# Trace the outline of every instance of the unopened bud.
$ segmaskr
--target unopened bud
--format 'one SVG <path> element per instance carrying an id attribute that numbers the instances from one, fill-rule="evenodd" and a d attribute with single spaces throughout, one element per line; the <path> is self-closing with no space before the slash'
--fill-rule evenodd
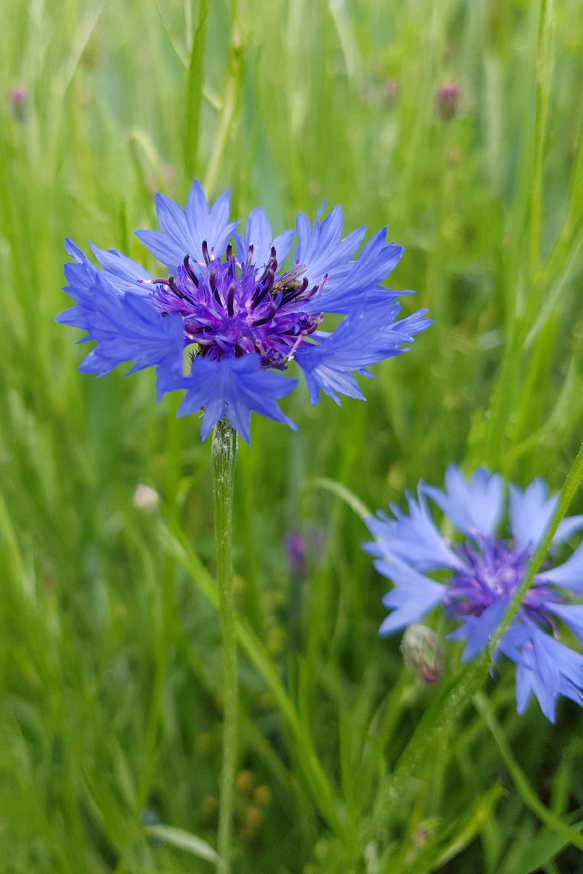
<path id="1" fill-rule="evenodd" d="M 436 685 L 443 671 L 443 657 L 439 639 L 435 632 L 422 624 L 417 623 L 408 627 L 403 636 L 401 646 L 404 663 L 415 671 L 421 680 L 430 685 Z"/>
<path id="2" fill-rule="evenodd" d="M 384 100 L 387 105 L 392 105 L 396 99 L 398 95 L 399 89 L 399 82 L 394 79 L 390 78 L 385 80 L 383 88 L 383 92 Z"/>
<path id="3" fill-rule="evenodd" d="M 460 90 L 457 84 L 450 82 L 444 82 L 438 89 L 436 93 L 436 106 L 439 116 L 446 121 L 451 120 L 455 115 L 457 111 L 460 97 Z"/>
<path id="4" fill-rule="evenodd" d="M 158 494 L 155 490 L 148 486 L 140 483 L 136 488 L 133 495 L 133 504 L 136 509 L 147 512 L 152 512 L 157 509 L 159 500 Z"/>
<path id="5" fill-rule="evenodd" d="M 15 85 L 10 92 L 10 101 L 12 110 L 15 118 L 20 122 L 24 121 L 25 117 L 26 106 L 28 98 L 28 94 L 27 89 L 20 85 Z"/>
<path id="6" fill-rule="evenodd" d="M 285 535 L 285 545 L 288 562 L 289 572 L 294 575 L 304 577 L 306 569 L 304 540 L 299 532 L 287 532 Z"/>
<path id="7" fill-rule="evenodd" d="M 420 848 L 424 846 L 431 837 L 432 835 L 432 830 L 425 826 L 421 826 L 413 832 L 412 838 L 412 842 L 416 848 Z"/>

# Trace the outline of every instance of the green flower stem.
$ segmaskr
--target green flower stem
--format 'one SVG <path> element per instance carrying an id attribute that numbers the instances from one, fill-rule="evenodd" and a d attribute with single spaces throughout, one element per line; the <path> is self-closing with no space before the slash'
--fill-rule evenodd
<path id="1" fill-rule="evenodd" d="M 576 827 L 572 827 L 541 802 L 531 786 L 525 774 L 516 761 L 510 747 L 503 730 L 497 721 L 488 701 L 482 693 L 477 693 L 474 697 L 474 705 L 484 720 L 494 739 L 513 782 L 524 803 L 539 819 L 548 828 L 560 835 L 566 842 L 571 844 L 583 851 L 583 837 Z"/>
<path id="2" fill-rule="evenodd" d="M 534 578 L 546 556 L 558 527 L 567 511 L 575 492 L 583 479 L 583 445 L 582 445 L 561 490 L 556 509 L 541 541 L 530 561 L 523 579 L 516 590 L 500 623 L 492 636 L 489 646 L 489 652 L 491 656 L 509 626 L 532 583 Z"/>
<path id="3" fill-rule="evenodd" d="M 221 859 L 217 866 L 217 874 L 229 874 L 231 863 L 231 844 L 233 811 L 235 796 L 235 781 L 237 762 L 237 710 L 238 704 L 236 618 L 233 585 L 232 552 L 232 527 L 234 475 L 237 447 L 237 435 L 224 417 L 214 427 L 212 442 L 214 511 L 217 577 L 219 596 L 219 608 L 222 637 L 224 673 L 224 713 L 222 765 L 221 769 L 218 826 L 218 853 Z"/>

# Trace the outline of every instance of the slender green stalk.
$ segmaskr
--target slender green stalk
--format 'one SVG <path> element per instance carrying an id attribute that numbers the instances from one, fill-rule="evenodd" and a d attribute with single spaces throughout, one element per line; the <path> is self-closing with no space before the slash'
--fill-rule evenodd
<path id="1" fill-rule="evenodd" d="M 540 820 L 546 826 L 557 833 L 567 842 L 583 851 L 583 837 L 576 828 L 573 828 L 542 803 L 532 788 L 525 774 L 513 756 L 510 746 L 502 729 L 496 719 L 489 703 L 483 694 L 477 693 L 474 697 L 474 704 L 477 710 L 483 718 L 495 741 L 512 780 L 524 803 Z"/>
<path id="2" fill-rule="evenodd" d="M 506 611 L 491 639 L 489 647 L 490 655 L 494 652 L 520 606 L 534 578 L 546 556 L 558 527 L 567 511 L 575 492 L 583 479 L 583 445 L 582 445 L 561 490 L 559 500 L 554 514 L 546 530 L 545 534 L 530 561 L 523 579 L 515 591 Z"/>
<path id="3" fill-rule="evenodd" d="M 235 793 L 235 778 L 237 762 L 237 709 L 238 705 L 236 619 L 233 585 L 232 556 L 232 524 L 234 475 L 237 446 L 236 433 L 224 417 L 215 426 L 212 441 L 214 509 L 217 579 L 219 594 L 219 607 L 223 646 L 224 684 L 223 698 L 224 702 L 223 751 L 220 783 L 218 834 L 218 853 L 221 859 L 217 867 L 218 874 L 230 874 L 232 821 Z"/>

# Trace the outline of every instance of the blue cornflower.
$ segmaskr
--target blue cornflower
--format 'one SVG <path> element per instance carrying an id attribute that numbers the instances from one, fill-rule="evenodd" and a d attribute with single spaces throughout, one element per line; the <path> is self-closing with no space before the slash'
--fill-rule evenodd
<path id="1" fill-rule="evenodd" d="M 102 269 L 97 269 L 69 239 L 64 246 L 74 261 L 65 264 L 66 291 L 77 303 L 57 317 L 58 322 L 84 329 L 97 344 L 81 364 L 80 371 L 103 376 L 122 362 L 135 362 L 131 372 L 155 365 L 157 369 L 157 397 L 177 389 L 187 390 L 177 415 L 184 415 L 205 409 L 201 433 L 203 440 L 223 415 L 247 442 L 251 411 L 297 428 L 280 410 L 277 401 L 291 392 L 298 382 L 282 375 L 294 359 L 305 375 L 312 404 L 318 403 L 320 389 L 339 404 L 338 393 L 364 400 L 353 373 L 369 377 L 368 366 L 403 352 L 416 334 L 430 326 L 423 310 L 397 322 L 397 293 L 380 286 L 404 253 L 401 246 L 385 242 L 386 228 L 376 233 L 353 260 L 365 234 L 364 226 L 341 240 L 343 214 L 339 205 L 321 222 L 322 206 L 313 225 L 300 212 L 296 222 L 297 242 L 291 270 L 282 272 L 281 265 L 291 249 L 294 233 L 291 229 L 274 238 L 264 211 L 256 208 L 249 216 L 242 238 L 235 230 L 239 222 L 229 222 L 229 196 L 227 191 L 210 208 L 199 182 L 194 181 L 184 210 L 165 196 L 155 195 L 160 231 L 140 230 L 135 233 L 143 244 L 168 270 L 165 278 L 155 278 L 141 266 L 115 250 L 105 251 L 89 244 Z M 344 315 L 338 327 L 330 333 L 318 329 L 326 313 Z M 191 348 L 189 372 L 184 374 L 184 349 Z"/>
<path id="2" fill-rule="evenodd" d="M 383 599 L 383 605 L 392 610 L 378 630 L 383 637 L 420 621 L 431 609 L 441 604 L 447 616 L 462 623 L 448 638 L 467 640 L 462 660 L 470 660 L 487 646 L 556 508 L 558 495 L 548 498 L 547 485 L 537 477 L 524 492 L 514 485 L 509 486 L 509 539 L 496 535 L 504 507 L 504 481 L 499 474 L 489 475 L 483 467 L 475 471 L 468 483 L 455 465 L 449 465 L 445 477 L 445 492 L 420 481 L 417 500 L 408 492 L 409 516 L 391 504 L 394 520 L 381 511 L 365 521 L 376 540 L 362 547 L 377 558 L 374 563 L 377 570 L 393 582 L 394 587 Z M 560 642 L 560 622 L 567 626 L 579 642 L 583 644 L 583 604 L 568 603 L 568 594 L 583 595 L 583 543 L 563 564 L 553 567 L 550 559 L 542 567 L 500 642 L 495 657 L 501 652 L 516 663 L 516 699 L 518 712 L 522 715 L 533 692 L 547 718 L 554 723 L 556 700 L 562 695 L 583 706 L 583 656 Z M 440 534 L 429 511 L 427 497 L 433 501 L 466 540 L 451 544 Z M 558 545 L 583 527 L 583 515 L 562 519 L 552 543 Z M 446 572 L 439 575 L 440 583 L 424 574 L 431 571 Z"/>

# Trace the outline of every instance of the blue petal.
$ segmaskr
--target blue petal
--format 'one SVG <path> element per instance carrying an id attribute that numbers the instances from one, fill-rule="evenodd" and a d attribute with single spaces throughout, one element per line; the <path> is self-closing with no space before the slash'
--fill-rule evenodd
<path id="1" fill-rule="evenodd" d="M 262 368 L 257 357 L 250 355 L 237 359 L 222 359 L 219 363 L 198 357 L 194 359 L 190 374 L 179 381 L 178 387 L 188 389 L 178 411 L 178 416 L 185 416 L 206 407 L 200 436 L 204 440 L 218 419 L 226 415 L 232 426 L 246 442 L 250 442 L 250 415 L 252 411 L 264 416 L 289 425 L 293 430 L 297 430 L 295 424 L 283 414 L 276 402 L 291 392 L 298 382 Z"/>
<path id="2" fill-rule="evenodd" d="M 168 268 L 170 272 L 174 272 L 183 260 L 184 256 L 183 248 L 170 239 L 164 233 L 143 229 L 135 231 L 135 234 L 143 245 L 154 257 Z M 203 256 L 195 256 L 199 258 Z"/>
<path id="3" fill-rule="evenodd" d="M 158 224 L 162 232 L 179 248 L 186 248 L 186 252 L 190 254 L 190 249 L 194 247 L 194 236 L 191 234 L 184 210 L 180 206 L 164 195 L 157 193 L 155 197 L 156 211 Z"/>
<path id="4" fill-rule="evenodd" d="M 583 605 L 563 605 L 550 602 L 546 604 L 546 611 L 550 612 L 559 617 L 572 632 L 578 641 L 583 644 Z"/>
<path id="5" fill-rule="evenodd" d="M 202 187 L 199 182 L 195 179 L 190 189 L 185 208 L 185 214 L 188 222 L 190 233 L 194 239 L 204 239 L 203 235 L 210 218 L 210 212 L 207 200 Z"/>
<path id="6" fill-rule="evenodd" d="M 117 367 L 120 362 L 115 359 L 110 359 L 103 356 L 98 348 L 93 350 L 84 358 L 79 367 L 79 372 L 89 374 L 96 374 L 99 379 L 106 375 Z"/>
<path id="7" fill-rule="evenodd" d="M 104 251 L 90 242 L 89 244 L 94 254 L 103 268 L 103 274 L 121 291 L 131 290 L 149 296 L 148 286 L 143 287 L 142 283 L 152 283 L 152 275 L 140 265 L 116 250 Z"/>
<path id="8" fill-rule="evenodd" d="M 552 541 L 553 545 L 558 545 L 568 539 L 583 528 L 583 515 L 575 515 L 577 516 L 567 517 L 561 520 Z"/>
<path id="9" fill-rule="evenodd" d="M 135 231 L 138 238 L 151 253 L 171 270 L 175 271 L 182 263 L 185 256 L 190 255 L 193 260 L 203 261 L 202 244 L 206 239 L 209 250 L 214 250 L 216 257 L 222 253 L 230 236 L 238 222 L 228 224 L 229 210 L 229 193 L 224 191 L 210 210 L 200 184 L 195 180 L 190 191 L 185 210 L 168 198 L 160 194 L 156 194 L 156 204 L 157 216 L 161 232 L 143 230 Z"/>
<path id="10" fill-rule="evenodd" d="M 555 713 L 556 701 L 559 696 L 567 697 L 579 704 L 583 705 L 583 697 L 581 693 L 583 686 L 583 657 L 533 626 L 530 639 L 521 648 L 522 664 L 518 665 L 516 675 L 516 687 L 517 709 L 520 714 L 524 712 L 531 694 L 535 693 L 544 714 L 551 722 L 555 722 Z"/>
<path id="11" fill-rule="evenodd" d="M 311 298 L 306 307 L 307 311 L 319 313 L 318 307 L 325 312 L 336 313 L 348 313 L 356 306 L 374 306 L 391 304 L 398 296 L 411 292 L 395 292 L 379 286 L 394 268 L 402 256 L 404 248 L 391 243 L 385 244 L 386 228 L 383 228 L 372 237 L 365 246 L 355 262 L 349 262 L 341 277 L 338 272 L 328 275 L 323 290 L 322 298 Z"/>
<path id="12" fill-rule="evenodd" d="M 286 230 L 273 239 L 272 244 L 276 250 L 277 254 L 278 264 L 281 266 L 289 253 L 294 237 L 294 230 Z"/>
<path id="13" fill-rule="evenodd" d="M 464 564 L 447 545 L 435 526 L 428 509 L 420 484 L 419 493 L 419 502 L 415 501 L 410 494 L 406 492 L 410 515 L 406 516 L 395 505 L 390 506 L 397 520 L 379 514 L 379 518 L 369 517 L 364 520 L 370 531 L 378 539 L 376 544 L 365 544 L 366 551 L 379 550 L 375 554 L 383 555 L 391 559 L 395 557 L 420 571 L 446 568 L 468 573 Z"/>
<path id="14" fill-rule="evenodd" d="M 390 307 L 378 307 L 372 310 L 356 310 L 346 317 L 332 333 L 316 332 L 314 336 L 318 344 L 303 344 L 296 352 L 295 357 L 304 374 L 310 393 L 310 400 L 313 405 L 319 402 L 319 387 L 338 404 L 337 392 L 358 399 L 365 399 L 350 372 L 362 373 L 365 368 L 406 351 L 402 345 L 413 340 L 413 334 L 423 330 L 432 323 L 421 318 L 425 311 L 416 313 L 414 318 L 406 319 L 401 322 L 394 322 L 400 306 L 394 305 Z"/>
<path id="15" fill-rule="evenodd" d="M 388 578 L 394 583 L 395 587 L 383 597 L 382 602 L 385 607 L 395 610 L 383 621 L 378 633 L 383 636 L 390 634 L 422 619 L 425 615 L 445 598 L 447 587 L 431 580 L 397 559 L 388 560 L 376 560 L 374 564 L 377 571 Z"/>
<path id="16" fill-rule="evenodd" d="M 479 617 L 470 616 L 465 619 L 462 626 L 448 636 L 449 640 L 467 639 L 468 641 L 462 656 L 462 661 L 469 661 L 486 647 L 495 629 L 499 623 L 505 611 L 508 604 L 507 600 L 500 599 L 486 608 Z"/>
<path id="17" fill-rule="evenodd" d="M 493 535 L 502 513 L 504 498 L 503 479 L 499 474 L 489 475 L 483 467 L 475 471 L 468 484 L 460 470 L 451 463 L 445 473 L 445 495 L 441 490 L 424 484 L 424 493 L 431 497 L 458 530 L 467 535 L 473 536 L 478 535 L 489 536 Z"/>
<path id="18" fill-rule="evenodd" d="M 541 707 L 542 712 L 550 722 L 554 724 L 556 717 L 556 702 L 558 695 L 558 677 L 556 688 L 548 686 L 543 675 L 540 671 L 536 660 L 533 656 L 532 663 L 532 669 L 518 664 L 516 671 L 516 689 L 517 711 L 521 716 L 524 712 L 532 693 L 534 693 Z"/>
<path id="19" fill-rule="evenodd" d="M 545 482 L 539 478 L 535 479 L 523 493 L 516 485 L 510 485 L 510 506 L 509 510 L 510 522 L 510 529 L 519 551 L 529 545 L 533 549 L 542 538 L 555 510 L 559 496 L 555 495 L 547 500 L 548 488 Z M 556 546 L 583 528 L 583 515 L 567 517 L 561 521 L 552 542 Z"/>
<path id="20" fill-rule="evenodd" d="M 579 594 L 583 595 L 583 545 L 582 543 L 564 563 L 551 569 L 540 572 L 536 577 L 536 582 L 539 583 L 547 582 L 559 587 L 564 588 Z"/>
<path id="21" fill-rule="evenodd" d="M 272 233 L 271 227 L 263 209 L 255 208 L 249 215 L 245 228 L 243 237 L 233 232 L 233 236 L 237 256 L 239 260 L 244 262 L 250 245 L 253 245 L 253 252 L 252 263 L 258 268 L 265 265 L 269 259 L 272 245 L 276 249 L 278 264 L 282 264 L 290 250 L 294 234 L 292 230 L 284 232 L 274 239 Z"/>
<path id="22" fill-rule="evenodd" d="M 122 294 L 113 282 L 108 281 L 107 277 L 92 264 L 78 247 L 71 240 L 65 239 L 65 250 L 75 261 L 64 263 L 64 273 L 68 284 L 63 290 L 77 302 L 76 306 L 69 308 L 58 315 L 55 320 L 60 323 L 88 330 L 87 318 L 96 310 L 97 304 L 96 292 L 98 297 L 102 295 L 118 300 Z M 99 276 L 102 280 L 97 285 Z"/>
<path id="23" fill-rule="evenodd" d="M 323 277 L 327 276 L 325 287 L 326 293 L 331 290 L 347 276 L 353 268 L 354 264 L 351 260 L 363 239 L 366 229 L 362 227 L 341 240 L 343 218 L 341 208 L 338 204 L 326 219 L 320 224 L 319 219 L 321 209 L 312 227 L 304 214 L 298 213 L 296 227 L 298 241 L 292 263 L 305 265 L 309 287 L 319 284 Z"/>
<path id="24" fill-rule="evenodd" d="M 182 355 L 184 346 L 182 321 L 180 316 L 168 316 L 162 319 L 150 299 L 129 291 L 122 297 L 112 296 L 108 291 L 107 282 L 100 273 L 96 271 L 93 297 L 96 308 L 87 315 L 87 327 L 91 338 L 98 341 L 97 348 L 85 358 L 80 367 L 81 372 L 104 374 L 121 362 L 134 361 L 132 373 L 150 366 L 161 366 L 163 374 L 178 376 L 182 368 Z M 159 383 L 158 400 L 163 386 Z"/>

